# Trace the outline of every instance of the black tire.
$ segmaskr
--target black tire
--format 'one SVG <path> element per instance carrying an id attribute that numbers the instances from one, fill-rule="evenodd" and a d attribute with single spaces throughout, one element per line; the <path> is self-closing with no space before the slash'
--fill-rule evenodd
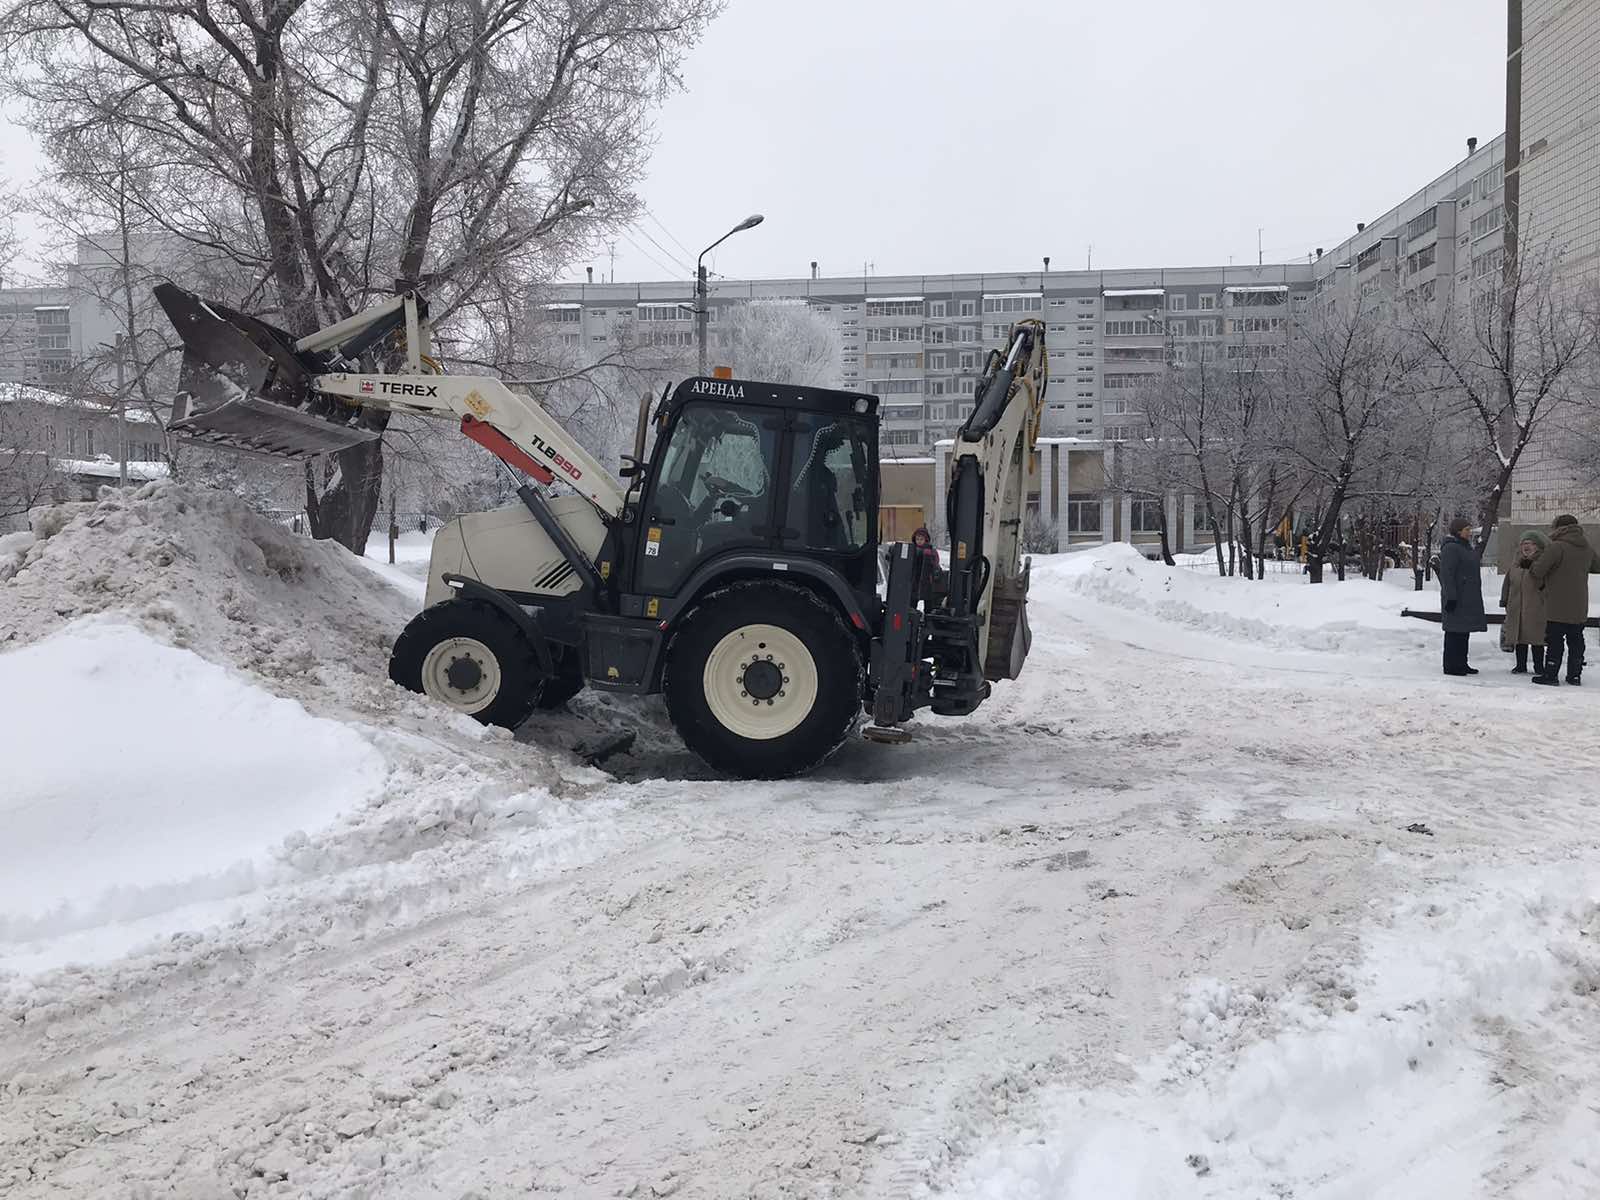
<path id="1" fill-rule="evenodd" d="M 544 681 L 538 692 L 536 707 L 541 710 L 552 710 L 563 706 L 583 689 L 585 682 L 580 653 L 576 648 L 552 647 L 556 670 L 556 676 Z"/>
<path id="2" fill-rule="evenodd" d="M 837 609 L 807 589 L 784 582 L 749 581 L 718 588 L 698 601 L 679 625 L 666 651 L 663 688 L 669 716 L 686 745 L 713 768 L 735 777 L 773 779 L 797 775 L 817 765 L 844 741 L 860 712 L 864 680 L 862 660 L 856 640 Z M 717 667 L 741 672 L 761 654 L 752 653 L 746 665 L 743 648 L 766 650 L 766 642 L 745 641 L 745 631 L 774 626 L 791 647 L 799 642 L 810 661 L 804 665 L 808 679 L 814 671 L 814 698 L 798 701 L 806 706 L 768 714 L 759 706 L 783 703 L 791 679 L 771 670 L 790 666 L 767 655 L 769 677 L 786 688 L 767 700 L 750 700 L 760 720 L 797 721 L 793 727 L 771 736 L 749 736 L 731 727 L 715 713 L 716 707 L 737 703 L 725 688 L 718 688 L 720 700 L 707 696 L 707 676 L 726 674 Z M 757 683 L 746 671 L 731 687 Z M 803 691 L 796 686 L 796 696 L 811 692 L 809 681 Z"/>
<path id="3" fill-rule="evenodd" d="M 481 601 L 451 599 L 429 607 L 412 620 L 397 639 L 390 658 L 389 675 L 394 682 L 413 691 L 426 694 L 473 717 L 481 723 L 515 729 L 528 717 L 539 700 L 544 679 L 533 647 L 515 622 L 493 605 Z M 461 657 L 477 668 L 480 685 L 489 667 L 498 672 L 498 681 L 486 698 L 464 689 L 460 693 L 472 703 L 454 703 L 448 686 L 438 685 L 431 692 L 424 682 L 424 671 L 435 648 L 453 639 L 465 639 L 486 649 L 489 659 L 480 663 L 477 649 L 465 649 Z"/>

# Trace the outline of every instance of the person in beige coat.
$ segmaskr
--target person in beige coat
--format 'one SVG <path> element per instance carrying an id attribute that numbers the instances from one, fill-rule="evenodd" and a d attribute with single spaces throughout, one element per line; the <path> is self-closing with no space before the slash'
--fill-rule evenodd
<path id="1" fill-rule="evenodd" d="M 1544 590 L 1529 570 L 1549 540 L 1537 531 L 1530 530 L 1523 533 L 1519 541 L 1516 558 L 1509 567 L 1503 580 L 1500 601 L 1505 613 L 1501 636 L 1502 646 L 1514 649 L 1516 658 L 1512 673 L 1527 674 L 1530 646 L 1535 671 L 1542 674 L 1545 660 L 1546 608 Z"/>

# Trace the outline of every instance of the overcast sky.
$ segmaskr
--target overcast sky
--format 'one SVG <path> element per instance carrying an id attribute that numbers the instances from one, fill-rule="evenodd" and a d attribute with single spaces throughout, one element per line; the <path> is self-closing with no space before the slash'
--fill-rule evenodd
<path id="1" fill-rule="evenodd" d="M 824 274 L 878 274 L 1033 269 L 1047 253 L 1055 267 L 1083 267 L 1090 243 L 1097 268 L 1253 263 L 1259 226 L 1268 261 L 1331 247 L 1465 156 L 1465 138 L 1492 139 L 1504 126 L 1505 0 L 1042 0 L 1026 5 L 940 0 L 732 0 L 683 67 L 685 88 L 658 116 L 659 143 L 641 192 L 653 217 L 617 241 L 617 280 L 688 277 L 696 253 L 750 211 L 766 214 L 763 226 L 737 235 L 717 251 L 715 269 L 729 276 L 804 276 L 815 258 Z M 612 267 L 603 254 L 595 265 L 598 279 Z"/>
<path id="2" fill-rule="evenodd" d="M 729 239 L 711 262 L 725 276 L 801 276 L 815 258 L 824 274 L 877 274 L 1033 270 L 1047 253 L 1057 268 L 1084 266 L 1091 243 L 1097 267 L 1150 267 L 1254 262 L 1258 226 L 1269 262 L 1334 245 L 1463 157 L 1468 135 L 1488 141 L 1504 128 L 1505 0 L 1041 0 L 1026 6 L 951 0 L 733 0 L 683 66 L 684 89 L 657 116 L 659 143 L 640 191 L 651 215 L 616 240 L 617 280 L 689 278 L 695 253 L 751 211 L 766 214 L 764 225 Z M 1 174 L 26 179 L 37 159 L 19 130 L 0 127 Z M 603 250 L 592 260 L 601 279 L 613 269 Z"/>

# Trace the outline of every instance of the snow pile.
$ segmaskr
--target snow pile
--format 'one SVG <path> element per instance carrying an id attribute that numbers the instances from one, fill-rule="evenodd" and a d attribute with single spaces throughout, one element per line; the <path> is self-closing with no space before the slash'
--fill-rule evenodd
<path id="1" fill-rule="evenodd" d="M 0 800 L 0 822 L 6 830 L 7 868 L 0 876 L 0 943 L 43 937 L 146 916 L 183 903 L 234 896 L 255 887 L 268 847 L 326 826 L 343 809 L 370 800 L 383 781 L 383 762 L 371 745 L 348 727 L 308 715 L 300 705 L 271 695 L 193 654 L 163 645 L 131 627 L 89 619 L 30 647 L 0 657 L 0 694 L 27 698 L 0 725 L 0 756 L 9 782 Z"/>
<path id="2" fill-rule="evenodd" d="M 593 795 L 607 777 L 414 695 L 387 680 L 388 649 L 418 603 L 335 543 L 311 541 L 257 515 L 231 494 L 160 483 L 32 513 L 30 531 L 0 540 L 0 771 L 0 823 L 0 997 L 20 1011 L 88 1003 L 114 987 L 103 979 L 49 976 L 57 968 L 130 955 L 116 971 L 173 970 L 219 953 L 327 936 L 327 906 L 341 910 L 343 936 L 359 938 L 369 922 L 419 918 L 459 896 L 581 860 L 602 844 L 617 802 Z"/>
<path id="3" fill-rule="evenodd" d="M 370 693 L 370 684 L 386 680 L 387 653 L 395 635 L 415 611 L 415 603 L 362 568 L 357 559 L 335 543 L 306 539 L 253 512 L 232 494 L 157 481 L 127 494 L 105 488 L 99 500 L 38 510 L 31 514 L 32 534 L 10 538 L 0 552 L 0 649 L 30 642 L 83 615 L 112 611 L 158 639 L 223 664 L 246 669 L 333 715 L 352 702 L 372 712 L 383 708 Z"/>
<path id="4" fill-rule="evenodd" d="M 1274 572 L 1257 581 L 1221 577 L 1205 570 L 1167 567 L 1124 544 L 1113 544 L 1087 551 L 1034 559 L 1034 591 L 1058 588 L 1120 608 L 1143 612 L 1164 622 L 1227 638 L 1285 650 L 1371 653 L 1375 646 L 1387 652 L 1408 654 L 1437 638 L 1437 628 L 1399 615 L 1407 607 L 1438 610 L 1437 585 L 1420 594 L 1410 590 L 1410 575 L 1397 571 L 1382 581 L 1355 579 L 1312 586 L 1299 574 Z M 1486 590 L 1492 591 L 1495 577 L 1486 579 Z"/>
<path id="5" fill-rule="evenodd" d="M 1033 1126 L 999 1137 L 966 1162 L 946 1195 L 964 1200 L 1105 1200 L 1141 1197 L 1383 1197 L 1477 1195 L 1516 1139 L 1545 1139 L 1518 1156 L 1540 1164 L 1537 1179 L 1521 1179 L 1520 1194 L 1554 1197 L 1600 1195 L 1600 1084 L 1589 1071 L 1542 1081 L 1525 1065 L 1594 1031 L 1600 975 L 1600 875 L 1574 878 L 1570 869 L 1536 868 L 1480 873 L 1403 900 L 1387 923 L 1368 932 L 1359 966 L 1348 970 L 1310 963 L 1283 996 L 1237 990 L 1215 980 L 1195 982 L 1178 1005 L 1180 1040 L 1119 1091 L 1058 1091 L 1042 1104 Z"/>

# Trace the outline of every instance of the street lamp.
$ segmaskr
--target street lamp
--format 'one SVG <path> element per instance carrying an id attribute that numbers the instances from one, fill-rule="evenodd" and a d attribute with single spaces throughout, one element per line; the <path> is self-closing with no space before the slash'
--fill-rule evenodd
<path id="1" fill-rule="evenodd" d="M 760 224 L 764 219 L 763 214 L 753 214 L 728 231 L 700 253 L 697 258 L 696 273 L 695 309 L 697 328 L 698 360 L 698 374 L 702 376 L 706 374 L 708 305 L 707 296 L 707 273 L 703 263 L 704 256 L 734 234 Z"/>

